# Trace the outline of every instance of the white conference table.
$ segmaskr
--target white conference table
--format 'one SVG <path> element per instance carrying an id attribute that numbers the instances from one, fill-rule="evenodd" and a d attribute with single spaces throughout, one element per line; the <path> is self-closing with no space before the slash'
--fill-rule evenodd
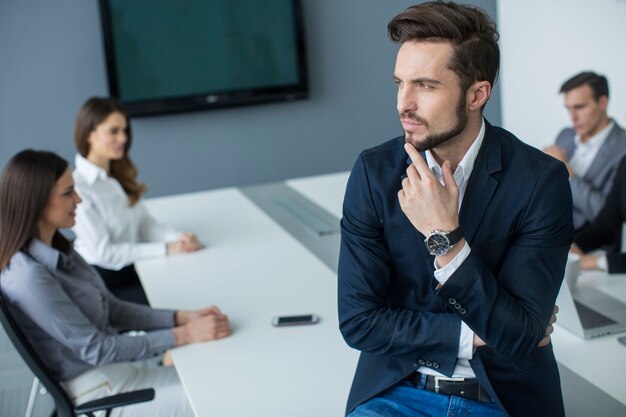
<path id="1" fill-rule="evenodd" d="M 197 417 L 212 417 L 343 416 L 359 352 L 347 347 L 338 330 L 336 299 L 336 276 L 333 272 L 235 188 L 220 190 L 147 200 L 147 205 L 152 214 L 161 221 L 185 230 L 195 231 L 207 248 L 197 253 L 140 261 L 136 265 L 151 303 L 157 307 L 192 309 L 215 304 L 228 314 L 234 333 L 225 339 L 173 349 L 173 360 Z M 315 325 L 275 328 L 270 324 L 273 316 L 305 314 L 317 313 L 322 320 Z"/>
<path id="2" fill-rule="evenodd" d="M 558 326 L 558 316 L 552 339 L 557 360 L 583 378 L 620 402 L 626 405 L 626 346 L 618 342 L 617 337 L 626 336 L 626 333 L 604 336 L 588 340 L 582 338 L 562 327 Z M 617 274 L 611 275 L 601 272 L 593 272 L 587 271 L 582 273 L 576 286 L 590 286 L 626 303 L 626 274 Z"/>
<path id="3" fill-rule="evenodd" d="M 138 262 L 137 267 L 152 305 L 161 307 L 193 309 L 212 304 L 217 305 L 230 316 L 234 334 L 227 339 L 174 349 L 173 359 L 197 417 L 222 416 L 342 416 L 359 352 L 346 347 L 338 331 L 336 304 L 336 274 L 319 260 L 296 239 L 285 231 L 236 188 L 147 200 L 149 209 L 159 220 L 197 233 L 208 248 L 197 253 Z M 585 341 L 557 324 L 552 338 L 558 362 L 626 406 L 626 347 L 618 343 L 616 335 Z M 339 219 L 348 172 L 290 180 L 285 184 Z M 609 276 L 599 273 L 584 273 L 578 285 L 590 285 L 626 301 L 626 276 Z M 287 328 L 273 328 L 270 323 L 272 317 L 278 315 L 317 313 L 323 319 L 318 325 Z"/>

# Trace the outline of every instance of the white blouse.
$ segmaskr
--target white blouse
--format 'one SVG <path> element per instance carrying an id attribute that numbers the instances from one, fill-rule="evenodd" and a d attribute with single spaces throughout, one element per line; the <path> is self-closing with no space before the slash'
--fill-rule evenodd
<path id="1" fill-rule="evenodd" d="M 73 248 L 89 263 L 107 269 L 118 270 L 142 258 L 166 255 L 166 243 L 177 240 L 182 233 L 174 228 L 156 223 L 140 200 L 131 207 L 127 196 L 119 182 L 113 178 L 109 177 L 106 171 L 80 155 L 76 155 L 73 175 L 76 190 L 82 200 L 76 211 L 76 224 L 72 229 L 76 236 Z"/>

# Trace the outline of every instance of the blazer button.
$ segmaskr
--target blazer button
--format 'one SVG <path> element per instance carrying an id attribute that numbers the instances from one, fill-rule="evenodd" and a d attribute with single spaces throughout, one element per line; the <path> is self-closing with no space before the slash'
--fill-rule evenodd
<path id="1" fill-rule="evenodd" d="M 426 366 L 428 367 L 432 367 L 433 363 L 430 361 L 426 361 Z"/>
<path id="2" fill-rule="evenodd" d="M 462 308 L 460 308 L 459 311 L 460 314 L 463 315 L 466 313 L 466 309 Z"/>
<path id="3" fill-rule="evenodd" d="M 454 298 L 449 298 L 448 302 L 453 305 L 457 302 L 456 301 Z"/>
<path id="4" fill-rule="evenodd" d="M 439 368 L 439 364 L 437 362 L 433 362 L 433 365 L 432 365 L 434 369 L 438 369 Z"/>
<path id="5" fill-rule="evenodd" d="M 456 309 L 460 309 L 461 307 L 462 306 L 458 303 L 456 303 L 455 305 L 454 303 L 454 308 Z"/>
<path id="6" fill-rule="evenodd" d="M 418 362 L 418 364 L 422 366 L 426 364 L 426 363 L 423 359 L 419 359 Z"/>

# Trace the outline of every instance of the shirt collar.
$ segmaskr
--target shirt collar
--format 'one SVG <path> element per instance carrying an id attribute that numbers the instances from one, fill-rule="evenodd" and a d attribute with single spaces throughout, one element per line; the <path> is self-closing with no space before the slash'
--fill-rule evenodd
<path id="1" fill-rule="evenodd" d="M 604 128 L 595 135 L 583 143 L 580 139 L 580 135 L 578 134 L 575 135 L 575 140 L 576 146 L 581 146 L 591 148 L 600 147 L 604 141 L 615 124 L 612 119 Z"/>
<path id="2" fill-rule="evenodd" d="M 60 262 L 61 257 L 63 254 L 59 251 L 47 245 L 38 239 L 33 237 L 28 245 L 28 254 L 34 258 L 37 261 L 45 266 L 51 270 L 57 270 Z"/>
<path id="3" fill-rule="evenodd" d="M 75 164 L 76 172 L 80 174 L 90 185 L 94 183 L 99 179 L 102 180 L 106 180 L 108 176 L 107 172 L 102 168 L 93 163 L 79 154 L 76 154 L 75 160 Z"/>
<path id="4" fill-rule="evenodd" d="M 458 185 L 460 182 L 469 178 L 473 170 L 474 165 L 485 135 L 485 122 L 483 117 L 479 132 L 476 138 L 460 162 L 454 173 L 454 178 Z M 441 175 L 441 168 L 430 150 L 425 151 L 426 161 L 430 169 L 437 174 Z"/>

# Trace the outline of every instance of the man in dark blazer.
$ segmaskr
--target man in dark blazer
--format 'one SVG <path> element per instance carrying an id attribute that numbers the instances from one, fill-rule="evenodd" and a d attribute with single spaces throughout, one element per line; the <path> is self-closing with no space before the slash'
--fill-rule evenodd
<path id="1" fill-rule="evenodd" d="M 405 135 L 361 153 L 352 171 L 344 200 L 338 282 L 339 326 L 347 343 L 361 352 L 346 410 L 350 417 L 373 416 L 447 416 L 449 411 L 468 416 L 564 416 L 559 375 L 550 340 L 554 303 L 562 281 L 567 254 L 573 238 L 572 207 L 567 170 L 561 162 L 525 144 L 505 130 L 492 126 L 481 117 L 499 68 L 498 36 L 493 21 L 480 9 L 452 3 L 430 2 L 412 6 L 389 23 L 389 37 L 400 45 L 393 77 L 398 88 L 397 105 Z"/>
<path id="2" fill-rule="evenodd" d="M 612 185 L 618 163 L 626 154 L 626 135 L 623 129 L 607 115 L 609 94 L 608 81 L 604 76 L 591 72 L 582 72 L 565 81 L 561 87 L 560 93 L 564 94 L 564 102 L 574 126 L 562 130 L 558 135 L 554 145 L 545 149 L 544 151 L 565 163 L 569 172 L 573 198 L 573 216 L 575 229 L 579 230 L 594 220 L 604 203 Z"/>
<path id="3" fill-rule="evenodd" d="M 575 234 L 573 251 L 581 254 L 580 265 L 581 269 L 591 270 L 598 269 L 607 271 L 612 274 L 617 273 L 626 273 L 626 253 L 620 252 L 621 237 L 623 224 L 626 220 L 626 157 L 618 165 L 612 188 L 601 211 L 593 222 Z M 606 255 L 585 255 L 585 253 L 598 249 L 611 248 Z"/>

